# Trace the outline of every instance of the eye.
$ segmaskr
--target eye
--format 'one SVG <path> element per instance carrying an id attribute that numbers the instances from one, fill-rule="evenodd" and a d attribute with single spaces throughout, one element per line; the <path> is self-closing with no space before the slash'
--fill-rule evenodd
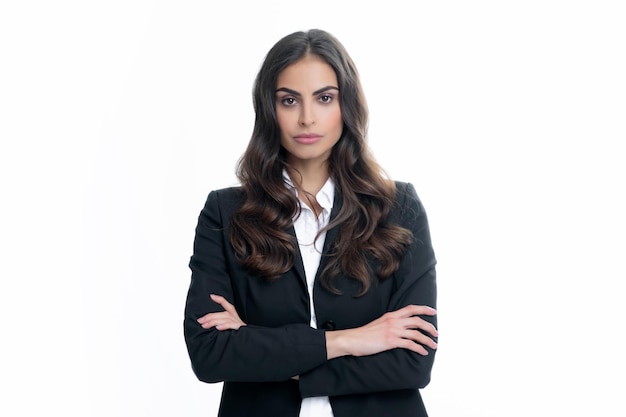
<path id="1" fill-rule="evenodd" d="M 319 97 L 319 101 L 326 104 L 332 102 L 334 98 L 333 96 L 328 94 L 324 94 Z"/>
<path id="2" fill-rule="evenodd" d="M 280 103 L 285 106 L 292 106 L 296 104 L 296 99 L 292 97 L 285 97 L 280 100 Z"/>

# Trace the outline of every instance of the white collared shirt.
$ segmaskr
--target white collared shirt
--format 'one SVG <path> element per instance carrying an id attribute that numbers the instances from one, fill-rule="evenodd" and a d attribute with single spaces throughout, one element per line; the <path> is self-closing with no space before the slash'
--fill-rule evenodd
<path id="1" fill-rule="evenodd" d="M 313 297 L 313 288 L 323 249 L 326 233 L 325 231 L 315 240 L 319 230 L 328 224 L 333 205 L 335 188 L 333 181 L 330 177 L 315 197 L 322 210 L 317 219 L 313 210 L 299 200 L 301 208 L 300 215 L 294 218 L 294 227 L 304 267 L 308 290 L 311 312 L 310 327 L 317 328 Z M 303 398 L 299 417 L 334 417 L 328 396 Z M 283 175 L 288 186 L 298 196 L 297 191 L 285 170 Z"/>

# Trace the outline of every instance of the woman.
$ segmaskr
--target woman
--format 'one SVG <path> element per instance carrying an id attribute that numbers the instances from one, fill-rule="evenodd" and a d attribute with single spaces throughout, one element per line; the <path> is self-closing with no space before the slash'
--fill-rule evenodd
<path id="1" fill-rule="evenodd" d="M 316 417 L 427 416 L 418 390 L 428 384 L 437 345 L 435 260 L 425 211 L 412 185 L 388 180 L 367 149 L 366 138 L 368 112 L 356 68 L 342 45 L 328 32 L 314 30 L 286 35 L 269 51 L 255 81 L 253 98 L 256 116 L 252 138 L 237 167 L 241 186 L 211 192 L 199 217 L 190 265 L 192 276 L 185 311 L 185 337 L 193 369 L 200 381 L 224 382 L 219 416 L 312 416 Z"/>

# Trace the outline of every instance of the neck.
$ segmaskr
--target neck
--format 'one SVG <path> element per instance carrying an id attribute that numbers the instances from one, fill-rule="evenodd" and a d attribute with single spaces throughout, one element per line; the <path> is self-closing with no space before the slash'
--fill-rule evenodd
<path id="1" fill-rule="evenodd" d="M 329 173 L 326 165 L 320 166 L 303 165 L 301 164 L 288 169 L 288 173 L 292 181 L 298 190 L 308 193 L 314 196 L 319 192 L 329 177 Z"/>

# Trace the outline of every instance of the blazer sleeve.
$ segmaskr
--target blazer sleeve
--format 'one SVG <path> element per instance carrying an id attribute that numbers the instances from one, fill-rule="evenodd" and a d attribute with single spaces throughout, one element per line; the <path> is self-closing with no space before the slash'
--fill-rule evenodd
<path id="1" fill-rule="evenodd" d="M 223 311 L 222 307 L 210 299 L 210 294 L 220 294 L 234 305 L 234 296 L 226 245 L 230 245 L 223 222 L 222 205 L 219 192 L 213 190 L 208 197 L 197 224 L 193 250 L 189 265 L 192 273 L 185 306 L 184 335 L 193 371 L 200 380 L 206 382 L 236 381 L 241 382 L 284 381 L 324 363 L 327 359 L 324 331 L 311 328 L 308 324 L 292 324 L 274 328 L 247 325 L 237 330 L 218 331 L 214 328 L 204 330 L 196 320 L 207 313 Z"/>
<path id="2" fill-rule="evenodd" d="M 435 356 L 435 351 L 425 346 L 429 354 L 424 356 L 405 349 L 399 348 L 364 357 L 345 356 L 333 359 L 310 371 L 300 375 L 300 390 L 303 397 L 347 395 L 405 389 L 424 388 L 429 382 Z M 425 305 L 436 308 L 436 274 L 435 270 L 436 260 L 432 246 L 427 216 L 412 184 L 404 184 L 405 197 L 402 212 L 401 224 L 413 231 L 414 239 L 402 260 L 399 268 L 392 279 L 396 280 L 397 285 L 388 305 L 388 311 L 394 311 L 408 305 Z M 436 316 L 421 316 L 425 320 L 437 325 Z"/>

